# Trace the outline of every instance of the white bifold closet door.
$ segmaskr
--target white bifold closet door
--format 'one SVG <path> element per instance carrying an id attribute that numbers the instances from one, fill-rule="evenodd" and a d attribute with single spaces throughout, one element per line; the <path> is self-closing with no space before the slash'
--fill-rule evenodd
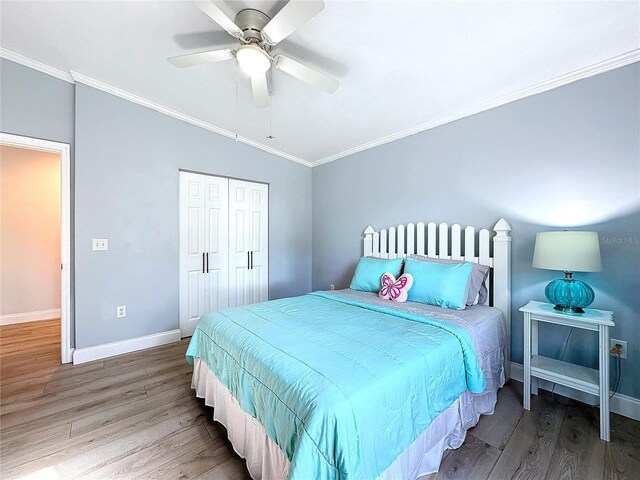
<path id="1" fill-rule="evenodd" d="M 239 306 L 268 300 L 268 185 L 231 179 L 229 185 L 229 306 Z"/>
<path id="2" fill-rule="evenodd" d="M 179 314 L 182 337 L 191 336 L 201 315 L 229 306 L 236 306 L 268 300 L 268 185 L 187 172 L 180 172 L 180 264 L 179 268 L 180 296 Z"/>

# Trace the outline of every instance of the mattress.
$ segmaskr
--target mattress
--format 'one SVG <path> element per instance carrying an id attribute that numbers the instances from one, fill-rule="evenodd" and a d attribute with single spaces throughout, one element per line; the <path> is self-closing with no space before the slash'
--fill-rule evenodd
<path id="1" fill-rule="evenodd" d="M 450 328 L 460 328 L 469 334 L 487 387 L 481 393 L 475 394 L 466 389 L 439 412 L 418 435 L 414 436 L 408 446 L 394 456 L 394 460 L 376 475 L 371 475 L 371 470 L 363 470 L 368 478 L 412 478 L 437 470 L 444 449 L 457 447 L 463 442 L 466 430 L 476 423 L 481 413 L 492 413 L 496 399 L 496 390 L 505 382 L 502 367 L 502 349 L 504 338 L 502 316 L 498 310 L 484 306 L 470 307 L 463 311 L 453 311 L 409 302 L 402 304 L 379 300 L 376 295 L 347 290 L 334 293 L 335 299 L 339 298 L 346 303 L 365 304 L 372 309 L 380 308 L 396 310 L 398 315 L 438 318 Z M 198 396 L 204 398 L 207 404 L 214 407 L 214 418 L 227 427 L 230 439 L 239 455 L 247 459 L 247 465 L 252 478 L 287 478 L 290 473 L 290 456 L 271 439 L 275 436 L 255 416 L 247 413 L 248 408 L 242 408 L 236 397 L 246 402 L 242 393 L 234 395 L 227 387 L 228 379 L 221 381 L 205 361 L 195 355 L 193 385 Z M 286 306 L 292 306 L 290 310 L 295 310 L 295 303 Z"/>

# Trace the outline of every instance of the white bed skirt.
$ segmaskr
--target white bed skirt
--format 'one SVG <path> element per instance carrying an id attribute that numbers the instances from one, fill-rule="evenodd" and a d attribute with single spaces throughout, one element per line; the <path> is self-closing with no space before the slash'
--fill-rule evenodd
<path id="1" fill-rule="evenodd" d="M 495 358 L 487 359 L 491 373 L 487 377 L 488 388 L 481 394 L 475 395 L 466 391 L 446 410 L 437 416 L 429 426 L 378 478 L 382 480 L 415 479 L 421 476 L 438 471 L 443 453 L 446 449 L 457 448 L 464 442 L 466 431 L 477 423 L 481 414 L 493 413 L 497 398 L 497 391 L 504 383 L 501 352 L 495 352 Z M 242 410 L 237 401 L 229 391 L 217 378 L 200 358 L 195 358 L 192 384 L 197 396 L 204 399 L 206 404 L 214 408 L 213 418 L 227 428 L 229 439 L 238 455 L 246 460 L 248 470 L 253 480 L 280 480 L 288 478 L 289 461 L 281 450 L 270 438 L 261 424 L 253 417 Z"/>

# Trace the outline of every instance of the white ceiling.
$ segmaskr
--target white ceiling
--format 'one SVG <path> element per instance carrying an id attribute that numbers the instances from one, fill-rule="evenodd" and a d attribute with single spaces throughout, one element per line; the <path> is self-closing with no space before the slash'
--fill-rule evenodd
<path id="1" fill-rule="evenodd" d="M 309 162 L 319 161 L 399 133 L 461 115 L 510 94 L 640 48 L 640 1 L 544 1 L 438 2 L 418 1 L 327 1 L 325 10 L 280 44 L 274 52 L 283 52 L 338 79 L 341 84 L 335 95 L 324 94 L 278 71 L 273 71 L 271 108 L 259 110 L 252 105 L 249 81 L 232 61 L 178 70 L 167 62 L 166 57 L 189 52 L 234 45 L 234 40 L 190 2 L 61 2 L 1 1 L 1 47 L 66 72 L 71 70 Z M 232 17 L 242 8 L 257 8 L 272 16 L 287 2 L 243 1 L 215 2 Z"/>

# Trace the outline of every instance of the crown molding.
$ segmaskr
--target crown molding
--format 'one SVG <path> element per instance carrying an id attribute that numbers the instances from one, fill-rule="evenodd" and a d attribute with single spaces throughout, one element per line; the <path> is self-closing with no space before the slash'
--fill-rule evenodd
<path id="1" fill-rule="evenodd" d="M 312 162 L 312 167 L 316 167 L 339 159 L 357 153 L 409 136 L 503 105 L 518 100 L 584 79 L 640 61 L 640 48 L 606 60 L 568 73 L 523 89 L 514 92 L 468 110 L 461 113 L 418 125 L 410 128 L 348 149 Z"/>
<path id="2" fill-rule="evenodd" d="M 66 72 L 0 47 L 0 57 L 7 59 L 73 84 L 81 83 L 164 114 L 239 142 L 308 167 L 311 167 L 311 163 L 303 159 L 263 144 L 195 118 L 123 90 L 74 71 Z"/>
<path id="3" fill-rule="evenodd" d="M 70 71 L 71 76 L 76 83 L 80 83 L 105 92 L 172 117 L 223 136 L 256 148 L 266 152 L 306 166 L 311 168 L 311 163 L 295 156 L 260 143 L 232 132 L 200 120 L 144 98 L 92 78 L 74 71 Z"/>
<path id="4" fill-rule="evenodd" d="M 72 76 L 68 73 L 40 62 L 8 50 L 4 48 L 0 48 L 0 57 L 4 58 L 39 71 L 62 80 L 70 83 L 74 83 Z"/>
<path id="5" fill-rule="evenodd" d="M 191 124 L 280 157 L 312 168 L 409 136 L 518 100 L 625 66 L 640 61 L 640 49 L 636 49 L 612 58 L 568 73 L 498 98 L 460 113 L 415 126 L 342 151 L 315 161 L 308 161 L 234 133 L 133 94 L 73 71 L 69 73 L 0 47 L 0 57 L 13 61 L 70 83 L 79 82 Z"/>

